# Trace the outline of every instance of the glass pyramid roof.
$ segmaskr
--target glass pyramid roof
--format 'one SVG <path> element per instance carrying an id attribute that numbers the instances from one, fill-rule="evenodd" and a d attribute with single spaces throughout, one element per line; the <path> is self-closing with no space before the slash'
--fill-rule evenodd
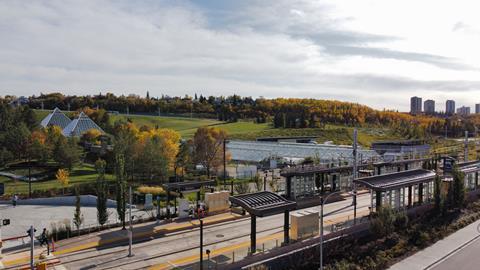
<path id="1" fill-rule="evenodd" d="M 105 132 L 92 120 L 85 114 L 81 111 L 80 115 L 64 128 L 63 131 L 64 136 L 70 137 L 74 136 L 75 137 L 80 137 L 82 134 L 91 129 L 96 129 L 100 131 L 100 132 L 104 134 Z"/>
<path id="2" fill-rule="evenodd" d="M 64 129 L 71 121 L 66 115 L 57 108 L 55 108 L 52 112 L 45 117 L 41 122 L 41 126 L 45 127 L 45 128 L 49 126 L 58 126 L 62 129 Z"/>

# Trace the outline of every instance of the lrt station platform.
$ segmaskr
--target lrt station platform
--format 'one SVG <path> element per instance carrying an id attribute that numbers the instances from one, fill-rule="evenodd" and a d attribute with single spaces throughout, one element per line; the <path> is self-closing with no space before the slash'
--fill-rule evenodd
<path id="1" fill-rule="evenodd" d="M 323 164 L 312 166 L 299 166 L 283 169 L 280 174 L 285 178 L 285 198 L 296 201 L 300 206 L 310 198 L 315 198 L 332 192 L 343 191 L 351 191 L 353 187 L 352 181 L 353 177 L 353 168 L 352 164 L 337 166 Z M 357 166 L 359 171 L 360 176 L 384 175 L 423 168 L 424 162 L 430 160 L 425 158 L 418 159 L 396 160 L 397 161 L 366 163 L 362 163 Z"/>
<path id="2" fill-rule="evenodd" d="M 387 174 L 360 178 L 353 181 L 358 185 L 362 186 L 370 190 L 371 194 L 371 204 L 370 211 L 373 211 L 385 205 L 389 205 L 395 209 L 407 208 L 416 205 L 420 205 L 426 202 L 433 200 L 434 192 L 434 182 L 436 175 L 436 173 L 432 171 L 423 169 L 412 170 Z"/>

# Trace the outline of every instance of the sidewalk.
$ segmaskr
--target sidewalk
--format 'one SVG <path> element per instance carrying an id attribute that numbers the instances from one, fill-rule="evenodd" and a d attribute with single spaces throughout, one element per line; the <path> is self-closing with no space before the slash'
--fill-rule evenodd
<path id="1" fill-rule="evenodd" d="M 87 249 L 123 243 L 128 241 L 127 231 L 116 228 L 88 235 L 81 236 L 63 240 L 55 243 L 55 248 L 54 255 L 62 255 Z M 171 223 L 159 224 L 152 222 L 144 223 L 135 225 L 133 230 L 134 240 L 138 240 L 143 239 L 157 235 L 161 235 L 187 229 L 191 229 L 199 226 L 199 220 L 183 220 L 181 221 L 175 221 Z M 11 254 L 4 254 L 2 261 L 4 267 L 10 267 L 28 263 L 30 258 L 29 250 L 24 251 Z M 203 219 L 205 225 L 207 225 L 236 220 L 246 216 L 243 216 L 231 213 L 224 213 L 208 217 Z M 35 256 L 38 260 L 38 255 L 46 249 L 35 248 Z"/>
<path id="2" fill-rule="evenodd" d="M 412 270 L 429 269 L 437 263 L 442 261 L 474 240 L 480 238 L 480 233 L 477 228 L 480 226 L 480 220 L 479 220 L 435 243 L 435 244 L 420 251 L 389 268 L 391 270 L 402 270 L 407 269 Z"/>

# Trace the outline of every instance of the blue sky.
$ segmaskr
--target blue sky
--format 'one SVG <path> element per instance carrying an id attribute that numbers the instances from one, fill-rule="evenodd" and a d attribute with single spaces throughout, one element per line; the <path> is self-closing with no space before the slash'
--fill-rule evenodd
<path id="1" fill-rule="evenodd" d="M 480 20 L 475 12 L 479 9 L 474 1 L 352 0 L 304 1 L 300 0 L 252 1 L 109 1 L 105 0 L 89 1 L 56 0 L 44 1 L 12 1 L 0 1 L 0 95 L 29 95 L 57 91 L 67 94 L 94 94 L 107 91 L 119 94 L 145 94 L 148 89 L 152 96 L 202 93 L 206 95 L 230 95 L 234 93 L 245 96 L 284 97 L 305 97 L 342 100 L 362 103 L 377 108 L 408 110 L 410 96 L 416 95 L 437 101 L 437 106 L 442 111 L 446 99 L 456 99 L 458 105 L 472 105 L 480 102 L 480 56 L 477 52 L 480 45 Z"/>

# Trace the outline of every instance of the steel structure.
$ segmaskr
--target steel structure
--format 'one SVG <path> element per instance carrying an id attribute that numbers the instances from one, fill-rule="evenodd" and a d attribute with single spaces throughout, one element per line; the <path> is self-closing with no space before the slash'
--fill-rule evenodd
<path id="1" fill-rule="evenodd" d="M 251 237 L 250 235 L 251 242 L 250 249 L 252 254 L 256 252 L 256 217 L 263 217 L 277 214 L 284 213 L 284 243 L 289 244 L 289 211 L 296 209 L 296 202 L 290 201 L 274 193 L 266 191 L 261 192 L 231 196 L 229 199 L 232 204 L 239 206 L 246 210 L 251 215 Z"/>

